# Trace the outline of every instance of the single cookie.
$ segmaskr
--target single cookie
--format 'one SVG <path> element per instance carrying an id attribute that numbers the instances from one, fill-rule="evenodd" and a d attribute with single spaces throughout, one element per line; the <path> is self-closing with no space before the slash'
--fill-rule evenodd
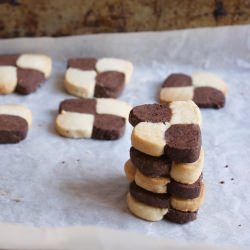
<path id="1" fill-rule="evenodd" d="M 56 129 L 59 134 L 66 137 L 75 138 L 90 138 L 102 140 L 114 140 L 119 138 L 123 136 L 125 130 L 126 122 L 131 107 L 126 103 L 118 100 L 112 99 L 96 98 L 98 99 L 69 99 L 64 101 L 60 103 L 59 108 L 59 114 L 56 119 Z"/>
<path id="2" fill-rule="evenodd" d="M 11 93 L 15 91 L 21 94 L 29 94 L 35 91 L 41 84 L 45 79 L 49 77 L 52 67 L 52 63 L 51 58 L 45 55 L 35 54 L 23 54 L 19 55 L 4 55 L 0 56 L 0 94 L 7 94 Z"/>
<path id="3" fill-rule="evenodd" d="M 0 105 L 0 143 L 2 144 L 13 143 L 17 143 L 26 138 L 29 126 L 31 125 L 31 121 L 32 119 L 30 110 L 29 110 L 23 106 L 19 105 Z"/>
<path id="4" fill-rule="evenodd" d="M 131 63 L 127 61 L 119 59 L 109 58 L 104 58 L 98 60 L 94 58 L 74 58 L 68 60 L 68 68 L 66 72 L 65 77 L 64 85 L 67 91 L 71 94 L 79 97 L 88 98 L 96 97 L 115 98 L 119 96 L 122 92 L 124 88 L 126 81 L 128 81 L 132 73 L 133 67 Z"/>
<path id="5" fill-rule="evenodd" d="M 204 72 L 200 72 L 194 74 L 190 76 L 183 74 L 172 74 L 163 82 L 162 87 L 160 93 L 160 102 L 162 103 L 176 101 L 182 101 L 193 100 L 199 107 L 204 108 L 222 108 L 225 104 L 225 97 L 227 93 L 227 86 L 225 82 L 216 76 L 212 74 Z"/>
<path id="6" fill-rule="evenodd" d="M 165 154 L 172 160 L 179 162 L 188 163 L 195 162 L 199 158 L 201 146 L 201 133 L 200 129 L 201 119 L 201 115 L 198 107 L 191 101 L 178 101 L 163 105 L 157 104 L 147 105 L 143 105 L 135 107 L 131 110 L 129 118 L 130 123 L 135 126 L 131 135 L 132 146 L 138 150 L 144 153 L 155 157 L 159 157 Z"/>

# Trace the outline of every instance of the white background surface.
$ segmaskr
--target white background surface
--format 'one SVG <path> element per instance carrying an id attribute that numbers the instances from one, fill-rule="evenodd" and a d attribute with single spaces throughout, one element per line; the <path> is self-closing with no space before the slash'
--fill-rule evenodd
<path id="1" fill-rule="evenodd" d="M 21 223 L 38 226 L 96 225 L 116 229 L 123 229 L 171 239 L 177 239 L 246 246 L 250 246 L 250 196 L 249 192 L 250 158 L 250 111 L 249 104 L 250 82 L 250 26 L 202 29 L 171 32 L 109 35 L 96 35 L 54 39 L 50 38 L 0 40 L 0 53 L 40 52 L 50 54 L 54 60 L 52 77 L 36 92 L 28 96 L 15 95 L 0 96 L 0 103 L 21 103 L 29 107 L 33 113 L 34 122 L 27 139 L 18 145 L 0 145 L 0 222 Z M 98 57 L 111 56 L 129 59 L 134 63 L 135 69 L 132 79 L 121 97 L 132 105 L 157 102 L 160 85 L 166 76 L 173 72 L 191 73 L 200 70 L 212 71 L 223 78 L 229 85 L 226 107 L 220 110 L 202 110 L 203 120 L 203 143 L 206 155 L 204 171 L 207 193 L 205 202 L 196 221 L 182 226 L 163 221 L 155 223 L 146 222 L 134 217 L 127 211 L 125 198 L 128 188 L 128 184 L 123 172 L 123 165 L 129 155 L 131 126 L 128 126 L 125 136 L 120 140 L 111 142 L 65 139 L 55 133 L 54 122 L 59 102 L 66 98 L 71 98 L 63 91 L 63 78 L 67 59 L 76 56 L 94 56 Z"/>

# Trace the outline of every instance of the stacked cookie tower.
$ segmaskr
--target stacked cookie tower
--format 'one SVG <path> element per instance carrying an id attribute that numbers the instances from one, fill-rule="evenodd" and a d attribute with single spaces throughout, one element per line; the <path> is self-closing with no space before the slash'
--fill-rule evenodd
<path id="1" fill-rule="evenodd" d="M 134 128 L 131 137 L 132 146 L 130 150 L 130 158 L 125 165 L 125 172 L 128 179 L 131 182 L 127 199 L 129 210 L 135 215 L 143 219 L 150 221 L 158 221 L 164 218 L 170 221 L 183 224 L 196 219 L 197 213 L 204 199 L 204 185 L 202 179 L 202 172 L 204 157 L 204 153 L 201 147 L 201 132 L 200 128 L 201 120 L 201 116 L 198 106 L 192 101 L 177 101 L 166 104 L 148 104 L 135 107 L 130 111 L 129 121 Z"/>

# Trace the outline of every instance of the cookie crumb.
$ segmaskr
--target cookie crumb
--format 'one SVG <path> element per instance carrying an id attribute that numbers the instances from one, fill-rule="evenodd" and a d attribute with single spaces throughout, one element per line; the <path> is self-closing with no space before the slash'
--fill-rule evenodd
<path id="1" fill-rule="evenodd" d="M 231 181 L 235 180 L 233 179 L 235 178 L 231 178 Z"/>
<path id="2" fill-rule="evenodd" d="M 9 194 L 9 191 L 4 190 L 0 188 L 0 196 L 5 196 Z"/>
<path id="3" fill-rule="evenodd" d="M 241 227 L 243 225 L 239 224 L 238 227 Z"/>
<path id="4" fill-rule="evenodd" d="M 230 166 L 226 165 L 225 164 L 225 168 L 228 168 Z"/>
<path id="5" fill-rule="evenodd" d="M 11 199 L 17 203 L 21 202 L 21 200 L 17 198 L 15 199 Z"/>
<path id="6" fill-rule="evenodd" d="M 220 184 L 224 184 L 225 182 L 224 181 L 220 181 Z"/>

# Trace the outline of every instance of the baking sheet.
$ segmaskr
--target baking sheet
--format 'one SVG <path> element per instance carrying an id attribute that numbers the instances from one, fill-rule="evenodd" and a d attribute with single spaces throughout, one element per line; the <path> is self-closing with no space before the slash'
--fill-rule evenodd
<path id="1" fill-rule="evenodd" d="M 33 113 L 34 122 L 27 139 L 18 145 L 0 145 L 0 222 L 5 223 L 19 223 L 42 227 L 54 226 L 91 225 L 138 232 L 148 235 L 176 240 L 183 240 L 214 243 L 221 245 L 231 245 L 250 246 L 250 197 L 249 193 L 250 155 L 250 118 L 249 100 L 250 86 L 249 82 L 250 72 L 250 25 L 221 28 L 149 33 L 91 35 L 63 38 L 39 38 L 0 40 L 0 54 L 9 53 L 40 52 L 50 54 L 54 60 L 52 76 L 37 92 L 28 96 L 22 96 L 14 94 L 0 97 L 0 103 L 21 103 L 29 107 Z M 112 142 L 105 142 L 90 140 L 76 140 L 62 138 L 55 133 L 54 122 L 59 102 L 72 96 L 66 94 L 63 88 L 63 78 L 67 58 L 76 56 L 117 57 L 129 59 L 134 63 L 135 69 L 132 79 L 120 99 L 125 100 L 132 105 L 157 102 L 160 85 L 165 77 L 172 72 L 190 73 L 200 70 L 212 71 L 223 78 L 229 86 L 226 108 L 219 110 L 202 110 L 203 120 L 203 144 L 206 154 L 204 171 L 207 193 L 205 203 L 199 212 L 198 220 L 183 226 L 172 224 L 164 221 L 152 223 L 138 219 L 128 213 L 125 200 L 128 184 L 123 172 L 123 165 L 129 156 L 131 126 L 127 127 L 125 136 L 120 140 Z"/>

